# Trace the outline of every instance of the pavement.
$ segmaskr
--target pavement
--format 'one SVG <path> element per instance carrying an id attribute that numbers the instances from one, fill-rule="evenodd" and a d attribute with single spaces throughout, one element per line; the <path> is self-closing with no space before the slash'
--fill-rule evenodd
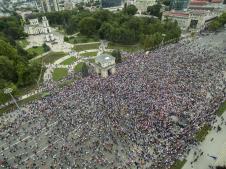
<path id="1" fill-rule="evenodd" d="M 213 128 L 206 137 L 205 140 L 196 147 L 192 148 L 192 149 L 186 159 L 187 161 L 182 169 L 207 169 L 210 167 L 208 166 L 213 166 L 217 163 L 218 159 L 223 158 L 225 159 L 222 163 L 226 164 L 226 154 L 222 152 L 226 150 L 226 120 L 226 112 L 223 113 L 222 117 L 217 117 L 217 119 L 216 123 L 212 126 Z M 217 132 L 217 126 L 221 126 L 221 130 Z"/>
<path id="2" fill-rule="evenodd" d="M 226 165 L 226 120 L 226 113 L 225 111 L 221 118 L 217 117 L 215 122 L 212 126 L 212 128 L 216 128 L 212 129 L 206 137 L 205 140 L 195 147 L 192 147 L 187 157 L 186 158 L 187 161 L 182 169 L 207 169 L 211 166 L 215 166 L 218 163 L 222 163 Z M 211 48 L 214 50 L 218 50 L 223 51 L 224 48 L 226 48 L 226 43 L 223 42 L 226 38 L 226 30 L 215 34 L 213 33 L 208 36 L 205 36 L 197 37 L 197 42 L 200 47 L 200 45 L 206 48 Z M 216 127 L 217 129 L 218 124 L 221 128 L 221 131 L 217 131 Z M 225 76 L 225 81 L 226 79 L 226 71 L 224 70 L 223 69 L 223 73 Z M 225 57 L 226 59 L 226 54 Z"/>
<path id="3" fill-rule="evenodd" d="M 50 53 L 52 51 L 47 51 L 49 52 L 46 52 L 31 59 L 29 60 L 31 61 L 41 58 Z"/>

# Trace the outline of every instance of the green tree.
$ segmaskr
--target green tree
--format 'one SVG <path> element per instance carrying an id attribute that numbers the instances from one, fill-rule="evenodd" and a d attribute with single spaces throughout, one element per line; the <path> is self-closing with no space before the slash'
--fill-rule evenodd
<path id="1" fill-rule="evenodd" d="M 42 46 L 45 52 L 46 52 L 50 51 L 50 47 L 45 43 L 44 42 Z"/>
<path id="2" fill-rule="evenodd" d="M 162 3 L 166 6 L 170 6 L 170 0 L 163 0 L 163 2 Z"/>
<path id="3" fill-rule="evenodd" d="M 86 77 L 90 74 L 88 72 L 88 67 L 85 63 L 83 64 L 82 65 L 81 69 L 82 77 Z"/>
<path id="4" fill-rule="evenodd" d="M 7 82 L 14 82 L 14 84 L 17 80 L 17 75 L 15 70 L 14 63 L 11 59 L 10 61 L 9 58 L 5 56 L 0 56 L 0 68 L 1 66 L 0 73 L 0 79 L 4 79 Z"/>
<path id="5" fill-rule="evenodd" d="M 149 15 L 152 15 L 157 17 L 161 17 L 161 12 L 160 14 L 161 8 L 161 4 L 159 3 L 155 4 L 157 5 L 149 6 L 147 7 L 147 11 Z"/>
<path id="6" fill-rule="evenodd" d="M 216 169 L 226 169 L 226 166 L 217 166 Z"/>
<path id="7" fill-rule="evenodd" d="M 223 13 L 218 19 L 221 24 L 222 25 L 226 24 L 226 13 Z"/>
<path id="8" fill-rule="evenodd" d="M 66 26 L 65 24 L 65 29 L 67 34 L 72 34 L 78 31 L 79 29 L 79 17 L 77 16 L 72 15 L 69 19 L 69 22 Z"/>
<path id="9" fill-rule="evenodd" d="M 15 48 L 13 48 L 13 46 L 6 42 L 2 40 L 0 40 L 0 55 L 6 56 L 10 58 L 8 59 L 15 59 L 17 56 L 18 58 L 17 53 L 17 52 Z"/>
<path id="10" fill-rule="evenodd" d="M 106 22 L 104 23 L 103 23 L 98 32 L 99 36 L 101 39 L 105 39 L 110 40 L 111 39 L 111 35 L 113 28 L 111 24 Z"/>
<path id="11" fill-rule="evenodd" d="M 113 50 L 113 52 L 111 53 L 114 58 L 115 56 L 116 61 L 115 59 L 116 63 L 121 63 L 122 61 L 121 54 L 119 50 Z"/>
<path id="12" fill-rule="evenodd" d="M 66 36 L 64 36 L 64 41 L 67 42 L 69 41 L 69 38 Z"/>
<path id="13" fill-rule="evenodd" d="M 5 88 L 11 88 L 13 89 L 12 94 L 14 94 L 18 93 L 17 88 L 18 87 L 14 84 L 9 82 L 7 82 L 2 79 L 0 79 L 0 104 L 2 104 L 6 102 L 11 99 L 11 98 L 9 94 L 5 94 L 4 91 Z"/>
<path id="14" fill-rule="evenodd" d="M 150 23 L 148 26 L 148 34 L 153 34 L 157 32 L 161 32 L 161 33 L 165 32 L 165 29 L 164 24 L 161 23 L 161 21 L 158 21 L 154 23 Z M 167 30 L 168 31 L 171 29 Z"/>
<path id="15" fill-rule="evenodd" d="M 146 36 L 145 36 L 143 40 L 143 45 L 146 50 L 149 50 L 159 45 L 160 45 L 163 40 L 163 37 L 161 33 L 158 32 L 152 35 Z"/>
<path id="16" fill-rule="evenodd" d="M 112 14 L 109 10 L 105 10 L 101 9 L 102 10 L 98 10 L 94 12 L 93 17 L 97 20 L 98 20 L 103 23 L 103 22 L 107 22 L 111 20 L 112 18 Z"/>
<path id="17" fill-rule="evenodd" d="M 143 45 L 144 49 L 148 50 L 153 48 L 154 46 L 154 40 L 152 36 L 145 36 L 143 39 Z"/>
<path id="18" fill-rule="evenodd" d="M 218 20 L 214 20 L 216 21 L 211 22 L 209 26 L 209 30 L 214 31 L 215 31 L 221 27 L 221 25 L 219 21 Z"/>
<path id="19" fill-rule="evenodd" d="M 96 26 L 97 28 L 97 21 L 92 17 L 87 17 L 83 18 L 79 23 L 79 27 L 80 31 L 81 34 L 89 36 L 94 35 L 97 31 Z"/>
<path id="20" fill-rule="evenodd" d="M 129 6 L 125 6 L 125 8 L 123 10 L 126 14 L 131 15 L 135 15 L 136 14 L 138 10 L 135 5 L 127 5 Z"/>

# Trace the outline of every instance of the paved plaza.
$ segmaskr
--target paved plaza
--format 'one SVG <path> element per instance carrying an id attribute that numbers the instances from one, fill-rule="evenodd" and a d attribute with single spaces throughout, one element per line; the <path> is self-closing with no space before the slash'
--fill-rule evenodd
<path id="1" fill-rule="evenodd" d="M 124 62 L 116 66 L 117 73 L 106 79 L 93 75 L 75 82 L 70 86 L 59 88 L 53 84 L 48 87 L 50 95 L 24 106 L 21 111 L 12 112 L 0 118 L 0 123 L 4 125 L 0 130 L 0 164 L 6 168 L 30 169 L 63 168 L 88 168 L 92 169 L 139 168 L 155 169 L 164 168 L 168 169 L 176 160 L 185 158 L 188 151 L 198 145 L 193 136 L 204 123 L 213 124 L 216 118 L 215 112 L 221 102 L 225 100 L 225 79 L 224 75 L 226 70 L 225 57 L 221 52 L 224 47 L 225 31 L 215 35 L 205 36 L 168 45 L 147 54 L 141 52 L 133 53 L 123 52 Z M 205 161 L 200 158 L 200 162 L 191 166 L 196 169 Z M 206 154 L 217 156 L 211 147 L 209 152 L 205 151 Z M 219 138 L 225 138 L 224 126 Z M 175 121 L 175 119 L 183 120 L 183 124 L 178 125 L 180 121 Z M 213 146 L 221 143 L 213 140 Z M 184 169 L 189 169 L 189 162 Z M 193 159 L 188 156 L 188 161 Z M 206 138 L 210 140 L 211 135 Z"/>
<path id="2" fill-rule="evenodd" d="M 186 159 L 187 161 L 183 168 L 181 169 L 192 169 L 190 168 L 197 169 L 211 169 L 210 165 L 211 166 L 222 165 L 222 166 L 226 164 L 226 153 L 225 155 L 226 147 L 226 112 L 221 116 L 223 117 L 217 117 L 216 121 L 214 122 L 212 126 L 213 128 L 209 133 L 204 141 L 197 146 L 193 147 L 188 156 Z M 218 125 L 219 127 L 220 125 L 221 129 L 219 132 L 217 129 Z M 215 160 L 214 156 L 215 157 L 217 158 Z M 225 160 L 220 160 L 222 159 L 224 159 Z"/>
<path id="3" fill-rule="evenodd" d="M 64 42 L 64 35 L 63 35 L 55 30 L 57 29 L 52 28 L 52 33 L 55 39 L 55 43 L 49 42 L 45 43 L 51 48 L 51 51 L 56 52 L 64 52 L 66 53 L 71 51 L 74 45 L 70 44 L 71 43 Z M 24 49 L 28 49 L 33 47 L 34 46 L 42 46 L 45 41 L 45 34 L 40 34 L 38 35 L 30 35 L 27 39 L 27 40 L 29 43 L 29 45 Z"/>

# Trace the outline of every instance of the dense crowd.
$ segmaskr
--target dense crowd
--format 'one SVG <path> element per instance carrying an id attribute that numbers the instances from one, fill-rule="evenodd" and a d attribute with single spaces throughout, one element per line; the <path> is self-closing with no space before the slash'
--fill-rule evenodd
<path id="1" fill-rule="evenodd" d="M 0 149 L 0 160 L 4 165 L 19 168 L 62 168 L 106 168 L 110 169 L 123 168 L 169 168 L 177 159 L 181 159 L 192 146 L 197 144 L 194 138 L 195 132 L 205 123 L 210 123 L 216 118 L 214 114 L 219 105 L 224 99 L 224 71 L 226 67 L 222 55 L 216 50 L 210 50 L 199 47 L 196 43 L 185 41 L 179 43 L 168 45 L 149 53 L 139 52 L 131 54 L 123 52 L 124 62 L 116 66 L 117 73 L 105 79 L 94 75 L 77 81 L 73 85 L 62 88 L 51 86 L 50 95 L 27 105 L 23 113 L 19 115 L 15 121 L 0 130 L 0 139 L 6 146 Z M 19 142 L 14 143 L 15 137 L 19 137 Z"/>

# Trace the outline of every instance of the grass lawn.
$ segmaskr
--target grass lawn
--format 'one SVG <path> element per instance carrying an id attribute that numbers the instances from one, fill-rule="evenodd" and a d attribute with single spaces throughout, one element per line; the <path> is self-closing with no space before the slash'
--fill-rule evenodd
<path id="1" fill-rule="evenodd" d="M 20 88 L 18 88 L 17 93 L 16 92 L 15 97 L 23 96 L 24 95 L 30 93 L 34 90 L 37 89 L 38 85 L 37 87 L 37 83 L 35 83 L 31 85 L 26 87 Z"/>
<path id="2" fill-rule="evenodd" d="M 23 48 L 25 48 L 28 44 L 29 46 L 29 42 L 25 39 L 21 39 L 23 40 L 18 40 L 17 43 L 18 44 Z"/>
<path id="3" fill-rule="evenodd" d="M 89 59 L 88 61 L 91 63 L 95 63 L 95 59 Z"/>
<path id="4" fill-rule="evenodd" d="M 74 68 L 74 71 L 77 72 L 81 72 L 81 70 L 82 68 L 85 63 L 81 63 L 77 64 Z"/>
<path id="5" fill-rule="evenodd" d="M 68 75 L 68 70 L 65 68 L 56 68 L 53 73 L 53 79 L 54 81 L 58 81 L 62 79 Z"/>
<path id="6" fill-rule="evenodd" d="M 35 101 L 33 100 L 40 99 L 42 97 L 42 93 L 38 93 L 40 94 L 36 94 L 25 99 L 17 102 L 19 106 L 21 106 L 30 102 L 31 101 Z M 16 109 L 17 108 L 15 104 L 11 104 L 1 109 L 0 110 L 0 116 L 4 114 L 2 113 L 6 113 Z"/>
<path id="7" fill-rule="evenodd" d="M 41 46 L 36 46 L 38 47 L 33 47 L 28 49 L 27 52 L 33 55 L 37 56 L 42 54 L 45 53 L 44 48 Z"/>
<path id="8" fill-rule="evenodd" d="M 88 57 L 92 56 L 96 56 L 97 54 L 97 52 L 86 52 L 88 53 L 79 54 L 82 56 Z"/>
<path id="9" fill-rule="evenodd" d="M 75 62 L 76 61 L 78 60 L 76 58 L 72 56 L 72 57 L 69 58 L 62 62 L 61 64 L 65 65 L 69 65 Z"/>
<path id="10" fill-rule="evenodd" d="M 43 59 L 44 64 L 54 63 L 55 61 L 67 55 L 66 53 L 62 52 L 51 52 L 41 58 L 34 60 L 35 61 L 42 62 Z"/>
<path id="11" fill-rule="evenodd" d="M 182 168 L 186 162 L 186 160 L 180 161 L 182 160 L 177 160 L 171 167 L 170 169 L 182 169 Z"/>
<path id="12" fill-rule="evenodd" d="M 108 45 L 108 48 L 111 49 L 118 49 L 123 51 L 134 52 L 142 49 L 142 48 L 139 44 L 133 45 L 124 45 L 115 43 L 111 43 L 111 41 Z"/>
<path id="13" fill-rule="evenodd" d="M 226 111 L 226 101 L 224 101 L 220 106 L 218 110 L 216 112 L 217 115 L 220 116 Z"/>
<path id="14" fill-rule="evenodd" d="M 97 38 L 88 37 L 81 35 L 77 35 L 79 36 L 73 37 L 75 36 L 69 37 L 67 42 L 72 44 L 81 43 L 86 43 L 99 41 L 99 39 Z"/>
<path id="15" fill-rule="evenodd" d="M 95 43 L 91 44 L 86 44 L 76 45 L 75 44 L 74 49 L 78 52 L 86 50 L 95 49 L 99 49 L 100 43 Z"/>
<path id="16" fill-rule="evenodd" d="M 37 83 L 33 84 L 29 86 L 21 88 L 18 88 L 16 92 L 14 93 L 13 94 L 14 97 L 17 98 L 24 95 L 29 93 L 36 89 L 37 89 L 37 84 L 35 84 Z M 3 104 L 11 100 L 11 98 L 8 94 L 4 94 L 4 93 L 0 91 L 0 104 Z"/>
<path id="17" fill-rule="evenodd" d="M 195 137 L 197 141 L 202 142 L 205 138 L 207 134 L 208 134 L 211 129 L 211 126 L 207 124 L 206 124 L 196 133 Z"/>

